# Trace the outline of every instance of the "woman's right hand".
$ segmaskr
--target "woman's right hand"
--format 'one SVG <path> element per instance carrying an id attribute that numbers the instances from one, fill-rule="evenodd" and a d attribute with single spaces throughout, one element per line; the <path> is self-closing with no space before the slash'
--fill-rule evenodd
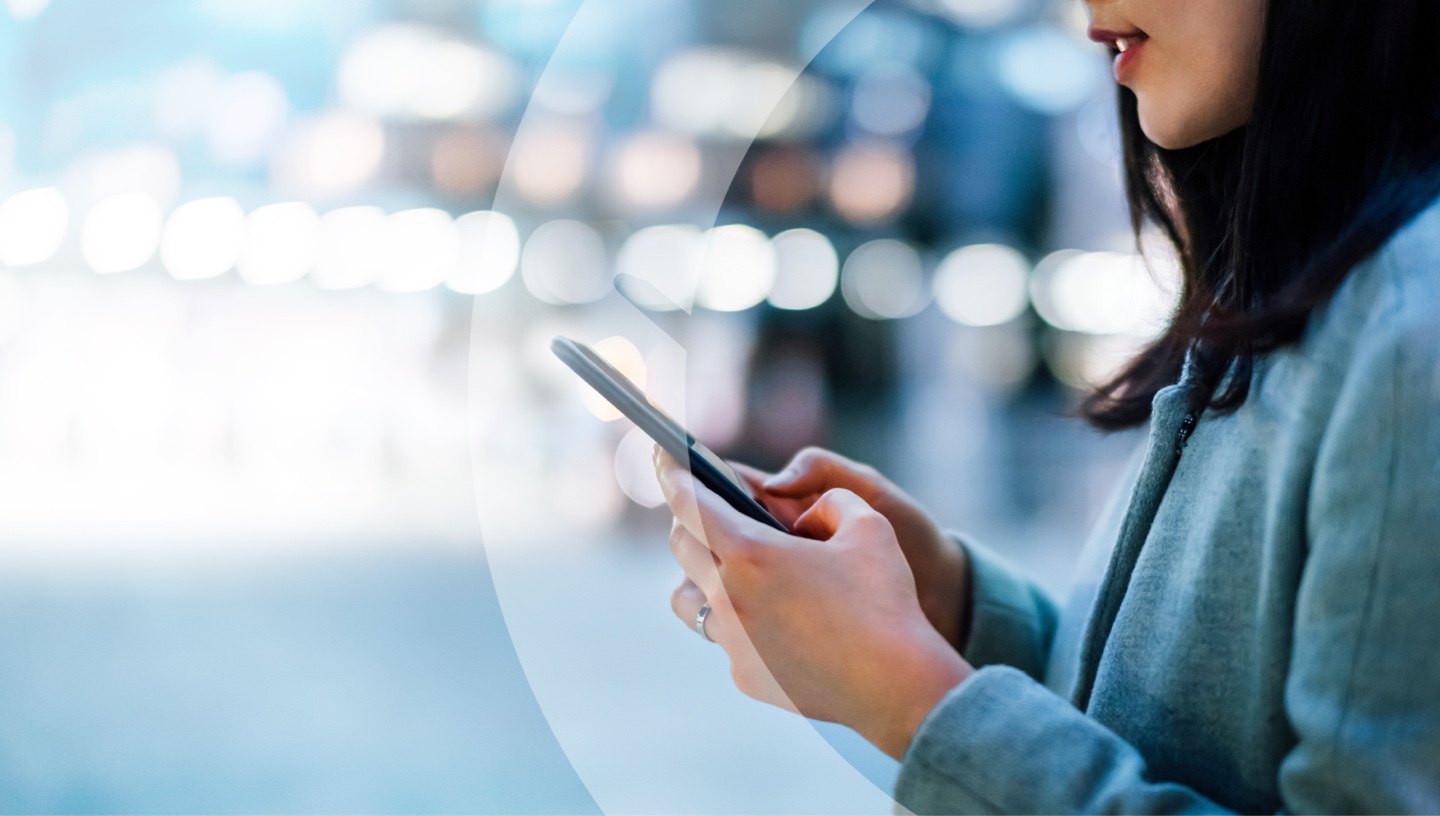
<path id="1" fill-rule="evenodd" d="M 744 466 L 736 466 L 742 475 L 763 493 L 766 505 L 783 522 L 790 525 L 825 493 L 837 487 L 855 493 L 890 522 L 913 573 L 922 610 L 936 630 L 958 649 L 963 649 L 970 614 L 969 565 L 964 549 L 955 541 L 943 534 L 928 513 L 911 497 L 875 469 L 821 448 L 808 448 L 798 453 L 780 473 L 771 476 Z"/>

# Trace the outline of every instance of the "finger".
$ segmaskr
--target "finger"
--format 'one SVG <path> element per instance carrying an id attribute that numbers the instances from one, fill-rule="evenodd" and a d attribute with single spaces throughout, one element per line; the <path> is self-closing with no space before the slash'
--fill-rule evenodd
<path id="1" fill-rule="evenodd" d="M 690 582 L 695 584 L 708 595 L 716 594 L 720 588 L 720 580 L 717 560 L 711 550 L 691 533 L 676 519 L 673 524 L 669 541 L 672 553 Z"/>
<path id="2" fill-rule="evenodd" d="M 795 533 L 817 540 L 828 540 L 844 530 L 860 526 L 889 526 L 889 522 L 858 495 L 844 488 L 837 488 L 828 491 L 803 515 L 796 521 Z"/>
<path id="3" fill-rule="evenodd" d="M 755 541 L 769 540 L 780 533 L 771 528 L 749 518 L 733 508 L 712 491 L 701 486 L 690 472 L 676 463 L 668 454 L 661 453 L 659 461 L 657 476 L 667 502 L 675 516 L 687 530 L 716 554 L 723 562 L 728 554 L 750 548 Z"/>
<path id="4" fill-rule="evenodd" d="M 778 496 L 765 487 L 765 482 L 774 475 L 740 463 L 730 462 L 731 466 L 750 486 L 755 493 L 758 501 L 778 520 L 787 528 L 793 528 L 794 523 L 813 502 L 814 495 L 797 498 Z"/>
<path id="5" fill-rule="evenodd" d="M 708 639 L 723 646 L 734 629 L 731 625 L 731 611 L 721 596 L 710 600 L 698 586 L 686 579 L 672 592 L 671 601 L 672 610 L 680 621 L 688 628 L 694 631 L 700 609 L 707 603 L 711 603 L 711 611 L 706 615 L 705 634 Z"/>
<path id="6" fill-rule="evenodd" d="M 881 476 L 874 469 L 848 459 L 833 452 L 818 448 L 806 448 L 795 456 L 784 470 L 764 483 L 765 490 L 779 496 L 794 497 L 819 494 L 833 488 L 845 488 L 858 495 L 867 496 L 874 494 L 880 487 Z"/>
<path id="7" fill-rule="evenodd" d="M 770 474 L 745 464 L 733 461 L 727 462 L 737 474 L 757 493 L 766 492 L 765 484 L 767 480 L 774 478 L 774 474 Z"/>
<path id="8" fill-rule="evenodd" d="M 687 578 L 679 584 L 672 593 L 671 600 L 672 612 L 683 622 L 692 627 L 700 609 L 706 602 L 706 597 L 702 590 L 692 581 Z"/>
<path id="9" fill-rule="evenodd" d="M 682 524 L 694 534 L 699 531 L 696 537 L 708 546 L 709 544 L 700 519 L 693 474 L 676 463 L 670 455 L 657 445 L 655 455 L 656 476 L 669 507 L 677 522 Z"/>

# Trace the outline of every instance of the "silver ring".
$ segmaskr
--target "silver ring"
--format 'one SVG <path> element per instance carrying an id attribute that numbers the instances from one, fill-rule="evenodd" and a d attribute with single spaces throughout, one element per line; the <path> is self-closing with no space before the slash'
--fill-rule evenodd
<path id="1" fill-rule="evenodd" d="M 707 601 L 698 611 L 693 627 L 696 633 L 707 641 L 714 642 L 709 636 L 706 631 L 706 621 L 708 616 L 712 610 L 711 606 Z"/>

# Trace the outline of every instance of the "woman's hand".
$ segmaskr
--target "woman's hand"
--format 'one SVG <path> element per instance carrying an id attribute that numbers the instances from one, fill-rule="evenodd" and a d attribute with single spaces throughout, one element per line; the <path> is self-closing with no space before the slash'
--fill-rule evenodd
<path id="1" fill-rule="evenodd" d="M 729 653 L 736 687 L 748 695 L 810 717 L 849 725 L 896 759 L 902 757 L 921 721 L 946 693 L 969 675 L 971 669 L 925 617 L 916 594 L 914 579 L 889 521 L 853 492 L 834 488 L 813 501 L 792 523 L 797 535 L 787 535 L 739 514 L 661 452 L 656 463 L 663 490 L 676 517 L 670 544 L 687 577 L 671 599 L 677 615 L 689 626 L 707 601 L 712 610 L 706 620 L 706 634 Z"/>
<path id="2" fill-rule="evenodd" d="M 934 521 L 916 501 L 873 468 L 820 448 L 808 448 L 799 452 L 779 474 L 772 476 L 741 465 L 734 466 L 761 495 L 767 507 L 781 522 L 793 528 L 794 521 L 830 489 L 843 488 L 855 494 L 889 521 L 912 571 L 920 604 L 931 624 L 959 651 L 968 632 L 970 608 L 968 559 L 959 544 L 942 533 Z"/>

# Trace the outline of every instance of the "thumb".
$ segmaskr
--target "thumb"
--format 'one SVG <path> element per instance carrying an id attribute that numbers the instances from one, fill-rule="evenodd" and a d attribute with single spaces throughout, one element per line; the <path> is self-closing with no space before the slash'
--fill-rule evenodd
<path id="1" fill-rule="evenodd" d="M 852 526 L 875 523 L 889 525 L 888 521 L 859 496 L 849 490 L 836 488 L 828 491 L 797 520 L 794 526 L 794 533 L 816 540 L 829 540 L 842 530 Z"/>
<path id="2" fill-rule="evenodd" d="M 802 451 L 778 474 L 764 481 L 764 488 L 773 495 L 789 498 L 795 498 L 818 494 L 833 488 L 844 488 L 861 495 L 867 495 L 875 492 L 878 475 L 866 467 L 827 450 L 810 448 Z"/>

